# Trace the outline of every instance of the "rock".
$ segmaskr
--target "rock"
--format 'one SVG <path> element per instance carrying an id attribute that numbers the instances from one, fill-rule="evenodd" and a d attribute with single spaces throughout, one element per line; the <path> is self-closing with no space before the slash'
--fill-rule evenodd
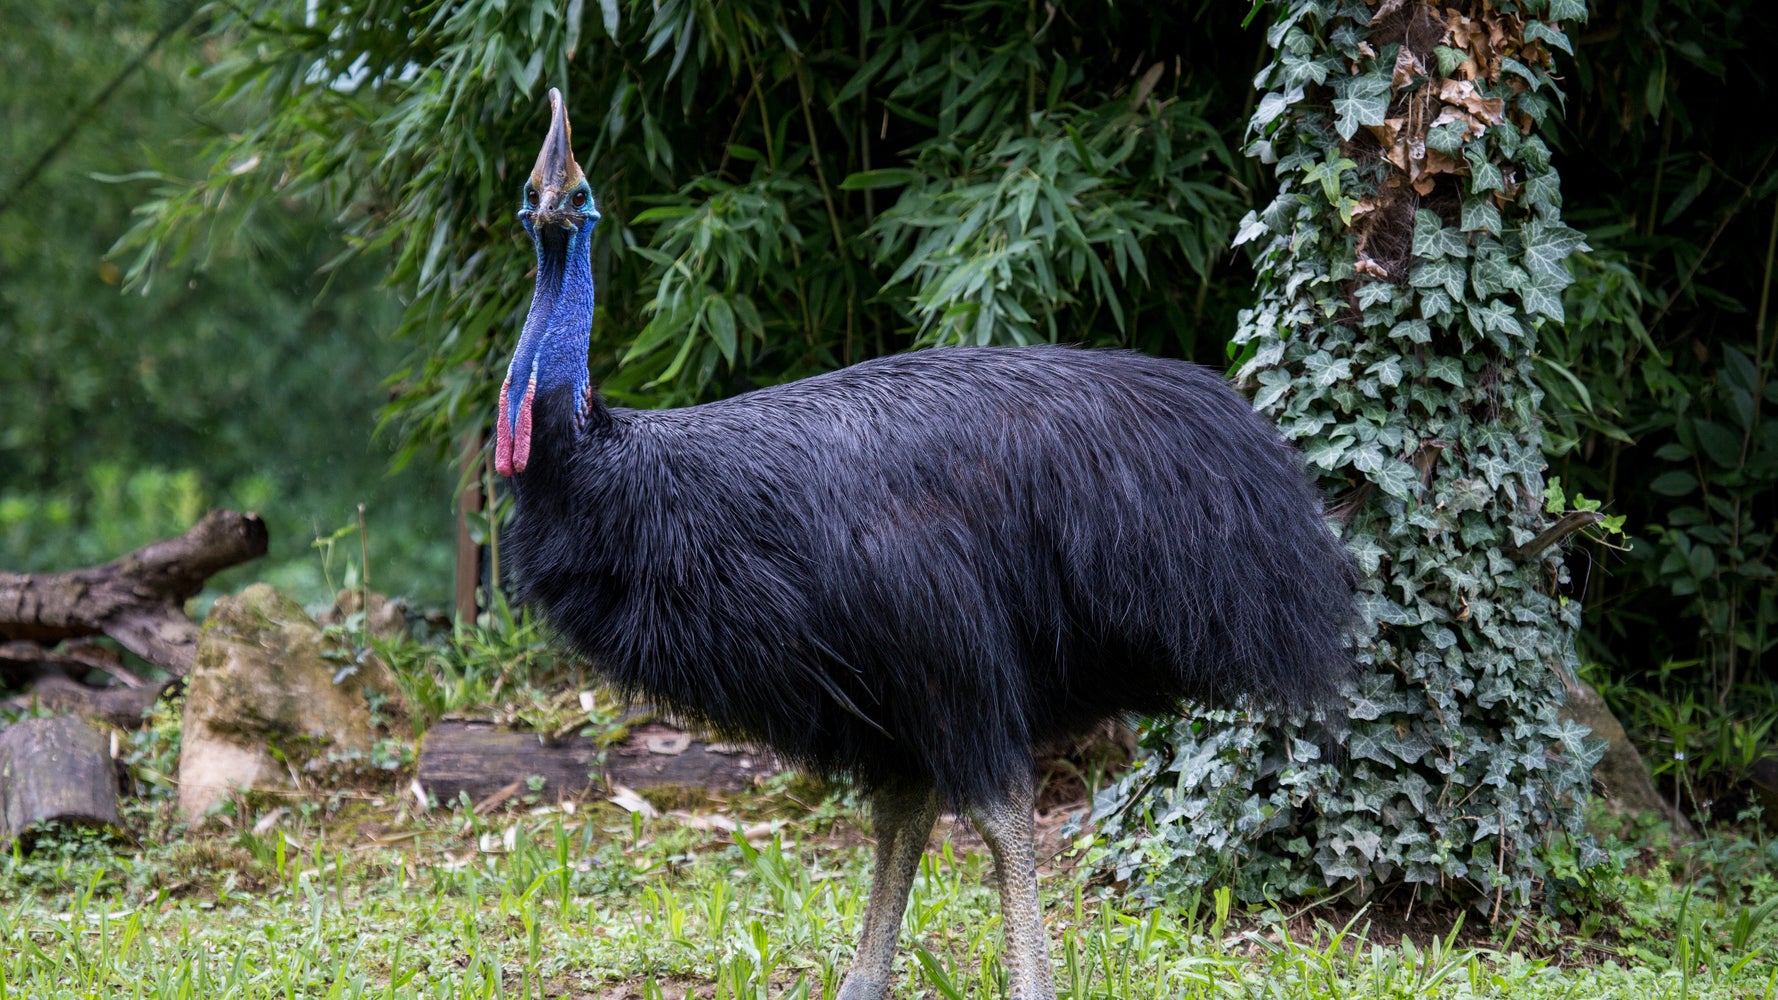
<path id="1" fill-rule="evenodd" d="M 1768 831 L 1778 832 L 1778 753 L 1769 751 L 1749 767 L 1748 776 L 1749 795 L 1752 802 L 1762 807 L 1762 822 Z"/>
<path id="2" fill-rule="evenodd" d="M 1691 836 L 1695 830 L 1679 810 L 1656 791 L 1641 756 L 1614 715 L 1595 690 L 1577 679 L 1568 688 L 1568 699 L 1562 714 L 1592 729 L 1594 737 L 1607 740 L 1608 748 L 1594 770 L 1593 779 L 1600 796 L 1614 815 L 1629 816 L 1650 811 L 1657 813 L 1671 825 L 1676 833 Z"/>
<path id="3" fill-rule="evenodd" d="M 298 775 L 335 776 L 364 760 L 389 728 L 407 717 L 392 673 L 377 657 L 329 649 L 322 628 L 293 601 L 261 583 L 216 602 L 204 626 L 187 686 L 179 774 L 179 808 L 186 820 L 197 821 L 236 788 L 289 789 L 310 779 Z"/>

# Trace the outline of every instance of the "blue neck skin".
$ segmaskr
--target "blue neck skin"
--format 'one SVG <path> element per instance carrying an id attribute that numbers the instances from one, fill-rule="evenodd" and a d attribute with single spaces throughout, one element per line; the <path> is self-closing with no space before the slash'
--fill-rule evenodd
<path id="1" fill-rule="evenodd" d="M 510 389 L 504 418 L 514 427 L 529 384 L 535 382 L 535 398 L 540 401 L 563 387 L 571 388 L 577 414 L 584 413 L 591 391 L 588 363 L 589 337 L 594 308 L 594 288 L 590 264 L 590 242 L 597 214 L 588 214 L 586 221 L 570 231 L 559 225 L 535 226 L 531 218 L 522 219 L 537 251 L 537 274 L 534 295 L 508 374 Z"/>

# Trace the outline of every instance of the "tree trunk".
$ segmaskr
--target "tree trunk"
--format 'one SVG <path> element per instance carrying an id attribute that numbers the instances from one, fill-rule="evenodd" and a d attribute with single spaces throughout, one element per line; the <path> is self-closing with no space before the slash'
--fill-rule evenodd
<path id="1" fill-rule="evenodd" d="M 1581 809 L 1601 747 L 1578 722 L 1558 719 L 1580 619 L 1557 542 L 1597 519 L 1584 511 L 1560 520 L 1565 499 L 1546 489 L 1535 357 L 1541 325 L 1561 322 L 1566 255 L 1585 244 L 1560 221 L 1560 184 L 1538 124 L 1557 107 L 1552 53 L 1570 48 L 1559 21 L 1585 20 L 1585 0 L 1368 0 L 1337 3 L 1280 0 L 1260 5 L 1277 58 L 1261 72 L 1248 152 L 1275 166 L 1282 190 L 1269 206 L 1243 219 L 1236 242 L 1256 241 L 1260 296 L 1235 335 L 1241 381 L 1322 476 L 1363 577 L 1355 627 L 1360 672 L 1351 695 L 1344 762 L 1328 760 L 1311 739 L 1279 739 L 1263 724 L 1238 734 L 1180 724 L 1128 786 L 1155 800 L 1126 814 L 1172 817 L 1151 844 L 1228 842 L 1221 851 L 1180 852 L 1186 880 L 1220 878 L 1237 865 L 1236 892 L 1255 901 L 1297 891 L 1405 889 L 1475 904 L 1492 916 L 1529 904 L 1539 882 L 1538 847 L 1554 833 L 1573 834 L 1584 864 L 1599 854 L 1584 834 Z"/>
<path id="2" fill-rule="evenodd" d="M 24 719 L 0 732 L 0 851 L 9 846 L 16 837 L 27 841 L 39 826 L 53 821 L 120 831 L 117 772 L 109 751 L 109 740 L 74 716 Z"/>

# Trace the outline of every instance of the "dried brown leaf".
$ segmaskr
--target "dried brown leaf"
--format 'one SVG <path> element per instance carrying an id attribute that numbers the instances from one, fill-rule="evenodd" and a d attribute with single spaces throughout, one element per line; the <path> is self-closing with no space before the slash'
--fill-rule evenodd
<path id="1" fill-rule="evenodd" d="M 1448 104 L 1459 106 L 1480 120 L 1486 125 L 1501 124 L 1504 120 L 1504 101 L 1500 98 L 1485 97 L 1478 93 L 1473 83 L 1468 81 L 1447 79 L 1439 82 L 1438 96 Z"/>
<path id="2" fill-rule="evenodd" d="M 1411 85 L 1415 79 L 1426 75 L 1426 66 L 1422 58 L 1403 46 L 1398 52 L 1392 74 L 1392 85 L 1394 89 L 1399 90 Z"/>

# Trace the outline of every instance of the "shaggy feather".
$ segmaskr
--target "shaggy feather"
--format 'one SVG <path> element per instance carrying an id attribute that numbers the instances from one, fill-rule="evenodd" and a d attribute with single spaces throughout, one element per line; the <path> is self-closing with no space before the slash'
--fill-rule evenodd
<path id="1" fill-rule="evenodd" d="M 538 387 L 529 466 L 512 480 L 517 515 L 503 542 L 518 594 L 624 690 L 647 697 L 732 737 L 765 743 L 801 766 L 877 786 L 930 779 L 950 809 L 1003 800 L 1006 788 L 1031 776 L 1035 756 L 1120 713 L 1166 713 L 1186 698 L 1217 704 L 1245 694 L 1266 705 L 1327 706 L 1347 670 L 1353 571 L 1294 452 L 1218 375 L 1197 366 L 1125 352 L 1036 347 L 1013 349 L 939 349 L 894 356 L 701 406 L 652 412 L 603 407 L 595 392 Z"/>

